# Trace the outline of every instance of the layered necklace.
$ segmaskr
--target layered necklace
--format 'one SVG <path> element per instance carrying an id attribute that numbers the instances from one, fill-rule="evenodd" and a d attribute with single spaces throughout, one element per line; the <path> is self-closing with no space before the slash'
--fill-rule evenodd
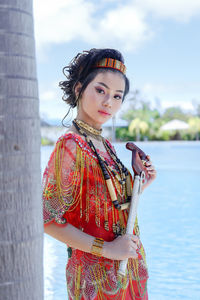
<path id="1" fill-rule="evenodd" d="M 81 120 L 73 119 L 73 124 L 78 132 L 85 137 L 87 143 L 97 158 L 103 174 L 110 196 L 115 209 L 120 210 L 128 209 L 131 198 L 131 190 L 132 192 L 130 175 L 127 169 L 120 160 L 103 137 L 101 136 L 102 130 L 98 130 L 92 127 L 88 124 Z M 118 173 L 116 172 L 98 152 L 94 144 L 90 138 L 90 136 L 98 140 L 102 141 L 107 152 L 112 159 L 115 163 L 115 166 Z M 121 193 L 118 187 L 117 181 L 122 186 Z M 123 198 L 125 203 L 121 203 Z M 115 189 L 115 188 L 117 191 L 117 195 Z"/>
<path id="2" fill-rule="evenodd" d="M 89 136 L 94 138 L 95 139 L 99 141 L 102 141 L 102 135 L 101 137 L 102 131 L 102 129 L 99 129 L 99 130 L 92 127 L 90 125 L 83 121 L 81 120 L 75 119 L 74 118 L 73 123 L 78 132 L 85 136 L 85 137 Z"/>

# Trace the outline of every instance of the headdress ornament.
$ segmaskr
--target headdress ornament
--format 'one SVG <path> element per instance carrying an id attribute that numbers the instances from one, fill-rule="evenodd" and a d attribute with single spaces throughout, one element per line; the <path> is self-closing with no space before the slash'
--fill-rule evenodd
<path id="1" fill-rule="evenodd" d="M 124 75 L 126 72 L 126 66 L 120 61 L 115 59 L 109 58 L 105 58 L 101 60 L 95 65 L 95 67 L 104 68 L 112 68 L 117 70 L 123 73 Z"/>

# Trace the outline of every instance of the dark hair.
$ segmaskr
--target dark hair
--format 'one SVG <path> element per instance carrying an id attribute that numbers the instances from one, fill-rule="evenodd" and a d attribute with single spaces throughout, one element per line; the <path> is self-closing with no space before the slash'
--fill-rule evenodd
<path id="1" fill-rule="evenodd" d="M 64 92 L 62 99 L 73 108 L 77 106 L 77 101 L 80 97 L 86 88 L 89 83 L 95 78 L 97 74 L 101 72 L 105 72 L 108 70 L 114 72 L 120 72 L 123 76 L 125 80 L 125 89 L 124 93 L 123 100 L 129 90 L 129 81 L 127 77 L 122 73 L 118 70 L 111 68 L 95 68 L 95 66 L 101 59 L 106 58 L 110 58 L 118 60 L 124 63 L 124 59 L 121 53 L 114 49 L 96 49 L 94 48 L 88 51 L 83 51 L 83 53 L 78 53 L 76 57 L 71 61 L 69 65 L 64 67 L 63 70 L 64 75 L 68 78 L 66 79 L 68 80 L 59 82 L 59 85 Z M 77 99 L 75 92 L 75 86 L 79 81 L 82 85 Z M 68 74 L 65 73 L 68 72 Z"/>

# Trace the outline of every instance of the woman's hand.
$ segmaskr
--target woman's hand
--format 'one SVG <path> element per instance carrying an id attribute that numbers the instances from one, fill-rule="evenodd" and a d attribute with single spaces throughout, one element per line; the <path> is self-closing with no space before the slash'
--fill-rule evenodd
<path id="1" fill-rule="evenodd" d="M 102 256 L 103 256 L 109 259 L 116 260 L 123 260 L 127 258 L 138 258 L 138 253 L 137 255 L 136 251 L 140 242 L 139 238 L 136 235 L 126 234 L 125 235 L 117 237 L 116 239 L 111 242 L 104 242 L 103 251 Z"/>
<path id="2" fill-rule="evenodd" d="M 143 190 L 152 183 L 155 179 L 156 178 L 156 174 L 157 174 L 154 166 L 153 166 L 149 155 L 148 157 L 147 155 L 148 161 L 145 162 L 145 166 L 147 170 L 149 177 L 148 181 L 142 186 L 142 190 Z"/>

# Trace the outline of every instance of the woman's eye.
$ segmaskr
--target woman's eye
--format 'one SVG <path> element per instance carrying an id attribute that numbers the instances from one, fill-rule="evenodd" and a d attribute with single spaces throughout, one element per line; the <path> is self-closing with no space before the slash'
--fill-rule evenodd
<path id="1" fill-rule="evenodd" d="M 104 92 L 104 90 L 100 88 L 96 88 L 96 91 L 101 94 L 105 93 Z"/>
<path id="2" fill-rule="evenodd" d="M 119 95 L 115 95 L 114 98 L 118 100 L 121 100 L 122 98 L 123 97 Z"/>

